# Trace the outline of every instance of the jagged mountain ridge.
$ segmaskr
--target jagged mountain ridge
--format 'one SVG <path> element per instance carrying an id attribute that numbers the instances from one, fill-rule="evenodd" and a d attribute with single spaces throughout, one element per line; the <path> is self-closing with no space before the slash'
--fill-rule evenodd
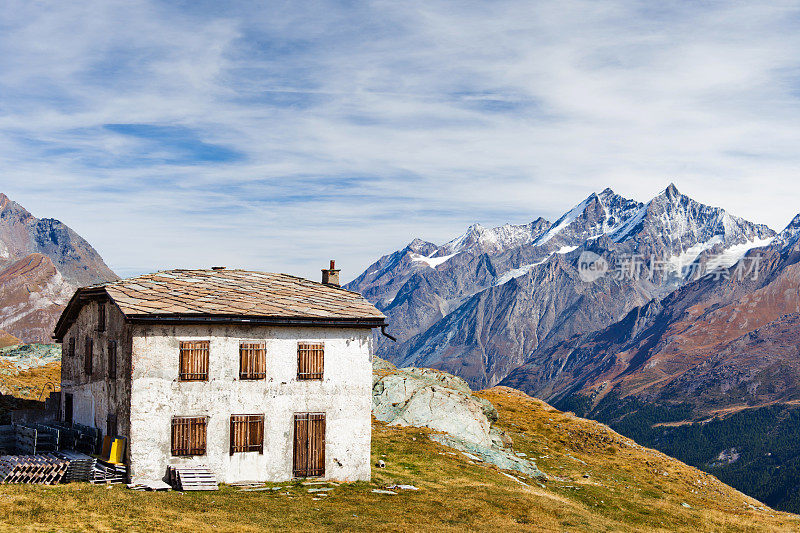
<path id="1" fill-rule="evenodd" d="M 93 247 L 69 227 L 54 219 L 39 219 L 0 192 L 0 328 L 12 336 L 26 342 L 49 342 L 53 326 L 66 302 L 77 287 L 99 282 L 119 279 L 107 265 Z"/>
<path id="2" fill-rule="evenodd" d="M 796 241 L 798 216 L 767 246 L 749 251 L 731 271 L 731 277 L 706 276 L 682 287 L 661 301 L 654 300 L 634 309 L 622 320 L 598 331 L 572 337 L 555 345 L 531 354 L 525 364 L 510 374 L 503 383 L 556 402 L 575 393 L 590 396 L 596 403 L 612 390 L 623 397 L 632 394 L 643 400 L 679 401 L 698 405 L 698 414 L 725 408 L 800 400 L 800 353 L 797 346 L 797 327 L 800 323 L 800 254 Z"/>
<path id="3" fill-rule="evenodd" d="M 764 244 L 776 234 L 768 228 L 727 214 L 723 209 L 706 206 L 680 194 L 673 184 L 646 204 L 628 200 L 607 189 L 584 200 L 551 225 L 542 219 L 521 244 L 513 240 L 505 247 L 469 247 L 460 250 L 451 243 L 482 242 L 462 236 L 441 247 L 416 239 L 405 249 L 383 257 L 347 286 L 362 293 L 387 314 L 399 342 L 393 345 L 379 338 L 379 353 L 398 364 L 436 367 L 460 376 L 478 389 L 499 382 L 540 345 L 552 345 L 574 334 L 597 330 L 622 318 L 629 311 L 655 297 L 662 297 L 686 282 L 691 273 L 684 272 L 685 264 L 704 264 L 711 258 L 733 262 L 750 247 Z M 662 266 L 658 269 L 645 266 L 636 280 L 606 278 L 592 284 L 581 280 L 577 262 L 583 251 L 590 251 L 607 260 L 612 268 L 619 268 L 626 257 L 639 256 L 644 263 L 655 262 Z"/>

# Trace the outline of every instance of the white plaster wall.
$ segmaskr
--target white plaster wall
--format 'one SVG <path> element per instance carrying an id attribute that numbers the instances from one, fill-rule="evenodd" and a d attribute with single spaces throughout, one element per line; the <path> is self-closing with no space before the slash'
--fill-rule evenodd
<path id="1" fill-rule="evenodd" d="M 222 482 L 245 480 L 284 481 L 292 478 L 293 414 L 301 412 L 326 412 L 326 478 L 347 481 L 370 479 L 371 411 L 371 333 L 369 329 L 229 326 L 135 326 L 132 332 L 132 369 L 130 462 L 132 478 L 163 478 L 168 464 L 204 464 L 210 467 Z M 171 420 L 173 416 L 208 416 L 206 456 L 184 458 L 171 456 Z M 231 414 L 265 414 L 264 454 L 253 452 L 230 455 L 230 418 Z M 209 382 L 178 382 L 179 340 L 210 340 Z M 267 379 L 258 381 L 239 381 L 239 340 L 263 340 L 266 344 Z M 323 381 L 301 381 L 297 379 L 297 341 L 324 342 L 324 377 Z"/>

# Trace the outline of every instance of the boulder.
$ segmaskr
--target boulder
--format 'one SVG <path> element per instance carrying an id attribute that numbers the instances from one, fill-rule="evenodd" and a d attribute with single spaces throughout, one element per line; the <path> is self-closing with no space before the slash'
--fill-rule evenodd
<path id="1" fill-rule="evenodd" d="M 373 413 L 377 419 L 393 425 L 424 427 L 447 433 L 455 437 L 483 446 L 491 446 L 493 442 L 490 415 L 496 420 L 498 414 L 490 402 L 474 396 L 464 380 L 443 372 L 427 369 L 396 369 L 392 372 L 383 374 L 376 373 L 373 386 Z"/>
<path id="2" fill-rule="evenodd" d="M 497 410 L 489 401 L 475 395 L 464 380 L 442 371 L 423 368 L 397 368 L 387 361 L 373 357 L 373 414 L 379 420 L 394 425 L 425 427 L 442 433 L 430 435 L 432 440 L 472 455 L 478 461 L 485 461 L 504 469 L 515 470 L 534 477 L 544 477 L 532 461 L 517 456 L 509 449 L 513 441 L 505 433 L 491 426 L 498 418 Z"/>

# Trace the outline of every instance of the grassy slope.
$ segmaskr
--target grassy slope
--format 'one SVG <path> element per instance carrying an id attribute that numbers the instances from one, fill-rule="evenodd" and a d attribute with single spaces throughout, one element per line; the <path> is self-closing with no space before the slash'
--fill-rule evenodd
<path id="1" fill-rule="evenodd" d="M 307 492 L 308 486 L 284 483 L 281 492 L 242 492 L 229 487 L 210 493 L 142 493 L 115 486 L 110 489 L 80 483 L 50 487 L 28 485 L 0 486 L 0 528 L 7 530 L 170 530 L 257 531 L 280 528 L 302 531 L 341 529 L 451 530 L 622 531 L 797 531 L 800 527 L 800 517 L 757 508 L 760 504 L 724 485 L 714 478 L 655 451 L 643 449 L 601 425 L 558 412 L 546 404 L 509 389 L 497 388 L 479 393 L 498 406 L 501 427 L 513 435 L 516 450 L 532 455 L 543 470 L 556 477 L 542 484 L 525 478 L 526 486 L 491 467 L 473 463 L 463 455 L 429 440 L 426 430 L 374 424 L 373 461 L 386 460 L 386 469 L 373 468 L 373 482 L 337 486 L 326 497 L 318 498 Z M 411 483 L 420 491 L 402 491 L 396 495 L 373 494 L 370 490 L 391 483 Z"/>

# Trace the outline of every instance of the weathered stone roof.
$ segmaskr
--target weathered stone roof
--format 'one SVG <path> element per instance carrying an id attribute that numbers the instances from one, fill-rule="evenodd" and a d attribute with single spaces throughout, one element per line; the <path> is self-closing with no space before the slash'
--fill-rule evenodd
<path id="1" fill-rule="evenodd" d="M 81 307 L 81 300 L 106 296 L 116 304 L 127 319 L 174 320 L 193 317 L 207 317 L 208 321 L 251 318 L 275 319 L 278 324 L 282 318 L 289 323 L 348 323 L 352 325 L 364 324 L 372 327 L 383 324 L 385 316 L 358 293 L 285 274 L 230 269 L 180 270 L 164 271 L 78 289 L 58 323 L 54 337 L 61 338 Z"/>

